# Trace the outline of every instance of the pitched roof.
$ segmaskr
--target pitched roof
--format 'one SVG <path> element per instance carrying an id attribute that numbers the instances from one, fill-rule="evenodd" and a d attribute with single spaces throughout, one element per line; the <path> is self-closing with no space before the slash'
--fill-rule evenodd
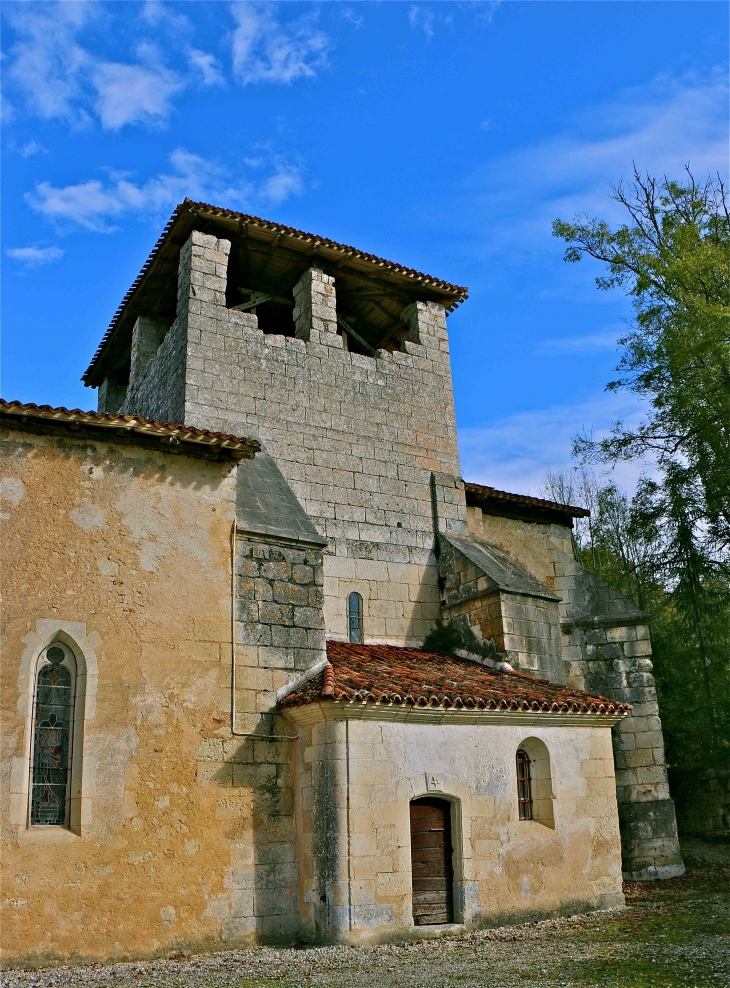
<path id="1" fill-rule="evenodd" d="M 386 645 L 367 645 L 331 641 L 327 643 L 328 664 L 319 674 L 285 696 L 278 704 L 284 708 L 322 702 L 368 703 L 419 707 L 527 711 L 558 713 L 624 714 L 630 711 L 632 706 L 515 672 L 498 671 L 472 661 L 417 649 Z"/>
<path id="2" fill-rule="evenodd" d="M 240 466 L 238 470 L 236 489 L 236 514 L 238 528 L 243 532 L 311 545 L 328 545 L 328 539 L 320 535 L 278 467 L 274 458 L 263 451 L 252 460 Z"/>
<path id="3" fill-rule="evenodd" d="M 439 537 L 455 548 L 472 563 L 497 587 L 508 592 L 560 602 L 561 597 L 549 589 L 527 570 L 488 541 L 475 538 L 444 534 Z M 472 597 L 478 588 L 471 584 L 459 589 L 458 595 L 461 599 Z M 456 600 L 449 598 L 449 606 L 453 606 Z"/>
<path id="4" fill-rule="evenodd" d="M 591 513 L 584 508 L 539 498 L 502 491 L 491 487 L 465 481 L 466 498 L 468 504 L 480 507 L 488 513 L 499 515 L 525 517 L 531 520 L 557 521 L 568 525 L 573 517 L 588 517 Z"/>
<path id="5" fill-rule="evenodd" d="M 84 435 L 100 440 L 127 441 L 156 446 L 166 451 L 210 458 L 239 460 L 252 458 L 261 448 L 257 440 L 194 428 L 178 424 L 162 423 L 137 416 L 95 412 L 4 400 L 0 399 L 0 421 L 18 428 L 39 432 L 55 432 L 60 429 L 77 437 Z"/>
<path id="6" fill-rule="evenodd" d="M 215 229 L 218 234 L 230 239 L 242 238 L 258 245 L 257 249 L 275 249 L 275 253 L 297 255 L 306 262 L 304 268 L 318 263 L 337 269 L 339 283 L 347 274 L 387 281 L 393 290 L 403 290 L 407 296 L 441 302 L 449 312 L 468 297 L 467 289 L 333 240 L 247 214 L 186 199 L 176 207 L 138 275 L 119 305 L 82 379 L 87 385 L 96 386 L 103 376 L 102 358 L 107 361 L 110 342 L 118 337 L 122 324 L 131 320 L 151 305 L 158 305 L 162 286 L 168 281 L 173 285 L 171 297 L 174 303 L 179 251 L 193 228 Z M 114 346 L 124 346 L 117 340 Z M 385 313 L 394 318 L 396 313 Z"/>

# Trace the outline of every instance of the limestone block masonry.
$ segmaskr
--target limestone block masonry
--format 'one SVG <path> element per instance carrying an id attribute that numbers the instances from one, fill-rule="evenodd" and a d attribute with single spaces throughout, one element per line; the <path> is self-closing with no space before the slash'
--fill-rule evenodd
<path id="1" fill-rule="evenodd" d="M 294 287 L 294 337 L 263 334 L 255 314 L 225 308 L 230 241 L 194 231 L 180 252 L 177 317 L 153 357 L 144 351 L 145 377 L 132 376 L 124 411 L 261 439 L 320 534 L 330 540 L 323 557 L 324 615 L 330 637 L 346 637 L 344 599 L 351 590 L 362 594 L 367 641 L 417 645 L 442 614 L 433 530 L 466 537 L 470 533 L 458 455 L 445 314 L 440 304 L 417 302 L 402 313 L 408 329 L 399 351 L 378 351 L 377 359 L 346 351 L 337 329 L 336 279 L 313 266 Z M 665 877 L 682 872 L 673 806 L 669 797 L 653 679 L 650 672 L 648 632 L 627 615 L 601 626 L 581 627 L 579 619 L 592 605 L 570 554 L 569 531 L 548 525 L 556 539 L 546 574 L 530 559 L 525 567 L 562 598 L 559 618 L 565 622 L 562 649 L 570 683 L 635 703 L 635 714 L 616 730 L 615 748 L 625 874 L 632 878 Z M 508 594 L 500 590 L 500 617 L 494 625 L 486 597 L 484 615 L 471 615 L 483 637 L 495 636 L 520 668 L 560 681 L 565 676 L 558 656 L 535 658 L 545 647 L 532 639 L 549 625 L 550 656 L 558 646 L 550 601 L 538 601 L 546 616 L 507 612 Z M 143 344 L 142 324 L 135 329 L 138 351 Z M 290 632 L 277 628 L 276 635 L 300 634 L 305 628 Z M 500 544 L 487 530 L 481 535 Z M 315 662 L 316 648 L 306 661 Z"/>
<path id="2" fill-rule="evenodd" d="M 684 873 L 677 832 L 674 804 L 670 796 L 661 724 L 651 661 L 651 645 L 648 625 L 642 623 L 613 625 L 607 620 L 603 627 L 598 620 L 587 627 L 567 621 L 562 624 L 569 642 L 565 649 L 571 655 L 569 685 L 632 703 L 632 715 L 613 727 L 614 758 L 625 878 L 632 881 L 675 877 Z"/>
<path id="3" fill-rule="evenodd" d="M 370 641 L 419 644 L 439 614 L 430 487 L 431 471 L 460 476 L 445 312 L 437 303 L 414 303 L 403 314 L 408 330 L 400 351 L 379 350 L 377 359 L 345 350 L 336 324 L 336 286 L 333 278 L 312 267 L 295 287 L 295 337 L 263 334 L 254 315 L 225 308 L 226 276 L 230 242 L 194 231 L 180 254 L 177 318 L 148 367 L 147 380 L 127 402 L 124 410 L 228 433 L 253 436 L 261 440 L 319 531 L 329 542 L 324 561 L 325 609 L 342 636 L 345 631 L 338 579 L 363 587 Z"/>
<path id="4" fill-rule="evenodd" d="M 563 727 L 497 724 L 460 725 L 446 717 L 441 724 L 399 723 L 396 710 L 364 713 L 355 705 L 312 705 L 288 710 L 303 732 L 296 799 L 300 821 L 300 868 L 301 936 L 310 942 L 357 941 L 419 935 L 412 918 L 409 800 L 434 795 L 450 802 L 454 873 L 454 920 L 466 926 L 494 925 L 623 904 L 614 779 L 609 731 L 580 724 Z M 514 751 L 532 737 L 545 744 L 551 753 L 554 821 L 551 825 L 517 819 L 512 778 Z M 453 730 L 459 731 L 458 756 L 454 750 Z"/>

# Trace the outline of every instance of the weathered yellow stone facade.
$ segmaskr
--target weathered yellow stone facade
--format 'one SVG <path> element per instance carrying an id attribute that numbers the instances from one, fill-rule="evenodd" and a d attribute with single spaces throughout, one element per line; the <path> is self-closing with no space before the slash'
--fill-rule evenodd
<path id="1" fill-rule="evenodd" d="M 197 782 L 195 753 L 200 741 L 228 724 L 230 701 L 230 534 L 234 509 L 235 463 L 214 463 L 127 446 L 3 431 L 2 442 L 3 535 L 2 806 L 2 935 L 5 957 L 34 962 L 63 957 L 103 957 L 153 953 L 177 943 L 214 944 L 221 938 L 217 904 L 226 893 L 220 837 L 210 826 L 221 814 L 219 792 Z M 68 829 L 28 827 L 28 785 L 34 679 L 41 651 L 56 640 L 72 648 L 86 676 L 77 676 L 78 700 L 86 710 L 75 740 L 82 762 L 74 771 L 81 811 Z"/>

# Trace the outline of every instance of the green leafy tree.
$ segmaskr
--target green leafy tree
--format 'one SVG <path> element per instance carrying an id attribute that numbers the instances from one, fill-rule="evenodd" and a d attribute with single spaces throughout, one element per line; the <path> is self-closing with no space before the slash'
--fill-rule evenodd
<path id="1" fill-rule="evenodd" d="M 606 222 L 581 216 L 571 223 L 556 219 L 552 232 L 567 242 L 566 262 L 578 262 L 586 255 L 606 264 L 609 272 L 596 279 L 599 289 L 623 288 L 633 299 L 635 324 L 619 342 L 623 350 L 618 379 L 608 384 L 608 389 L 628 389 L 647 401 L 648 415 L 637 430 L 617 423 L 611 436 L 595 443 L 585 435 L 576 441 L 576 452 L 588 460 L 608 462 L 651 456 L 677 489 L 692 489 L 700 526 L 694 533 L 719 564 L 726 565 L 730 541 L 730 222 L 727 193 L 719 177 L 698 185 L 688 168 L 686 182 L 658 181 L 635 170 L 632 184 L 612 189 L 612 198 L 627 210 L 630 221 L 612 230 Z"/>
<path id="2" fill-rule="evenodd" d="M 730 612 L 727 579 L 698 552 L 691 531 L 692 505 L 668 504 L 665 489 L 653 479 L 641 479 L 635 496 L 630 499 L 613 484 L 607 483 L 583 466 L 564 473 L 548 474 L 539 494 L 562 503 L 578 504 L 592 512 L 589 519 L 576 519 L 573 535 L 574 553 L 583 566 L 651 615 L 653 662 L 669 762 L 693 772 L 702 771 L 709 751 L 721 762 L 730 758 L 730 669 L 727 658 L 730 647 Z"/>
<path id="3" fill-rule="evenodd" d="M 567 242 L 565 260 L 574 263 L 587 256 L 606 264 L 607 272 L 596 279 L 599 289 L 623 288 L 633 300 L 635 320 L 619 343 L 622 348 L 619 375 L 607 388 L 630 390 L 645 401 L 646 417 L 636 430 L 617 422 L 610 436 L 596 442 L 584 435 L 575 439 L 574 452 L 585 463 L 651 458 L 656 466 L 656 479 L 643 478 L 631 503 L 607 487 L 597 493 L 587 566 L 652 614 L 657 676 L 673 758 L 688 764 L 699 759 L 703 747 L 730 753 L 730 356 L 730 222 L 727 193 L 719 177 L 698 184 L 687 167 L 683 182 L 642 176 L 635 168 L 632 183 L 612 189 L 612 196 L 628 213 L 627 222 L 614 229 L 601 220 L 578 216 L 573 223 L 556 220 L 552 232 Z"/>

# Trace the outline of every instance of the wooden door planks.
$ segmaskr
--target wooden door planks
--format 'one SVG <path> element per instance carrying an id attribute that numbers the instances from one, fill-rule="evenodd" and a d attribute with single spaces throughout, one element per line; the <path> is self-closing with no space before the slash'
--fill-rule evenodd
<path id="1" fill-rule="evenodd" d="M 450 805 L 447 801 L 433 798 L 424 798 L 410 803 L 411 845 L 413 901 L 413 917 L 415 925 L 442 924 L 453 922 L 453 876 L 450 813 Z"/>

